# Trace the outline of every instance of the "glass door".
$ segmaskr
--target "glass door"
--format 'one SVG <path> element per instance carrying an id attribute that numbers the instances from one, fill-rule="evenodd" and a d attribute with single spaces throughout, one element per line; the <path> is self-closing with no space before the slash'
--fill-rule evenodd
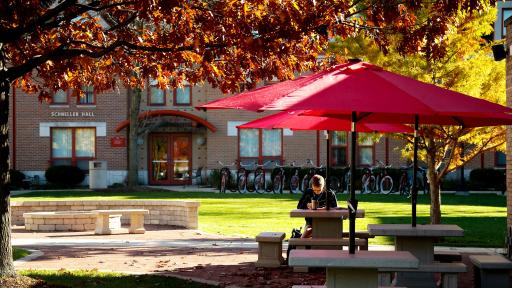
<path id="1" fill-rule="evenodd" d="M 191 184 L 192 150 L 191 135 L 183 134 L 151 134 L 149 143 L 150 151 L 149 155 L 150 159 L 149 164 L 150 184 L 172 185 L 177 184 Z"/>
<path id="2" fill-rule="evenodd" d="M 182 184 L 189 183 L 191 179 L 191 139 L 190 135 L 172 135 L 172 160 L 171 164 L 173 168 L 172 179 L 173 184 Z"/>
<path id="3" fill-rule="evenodd" d="M 150 184 L 169 184 L 170 177 L 169 168 L 169 159 L 168 154 L 169 140 L 167 135 L 151 135 L 150 140 L 150 177 Z"/>

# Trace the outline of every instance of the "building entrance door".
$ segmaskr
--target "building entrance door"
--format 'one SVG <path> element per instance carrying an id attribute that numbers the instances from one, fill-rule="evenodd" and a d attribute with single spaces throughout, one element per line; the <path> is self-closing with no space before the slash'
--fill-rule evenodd
<path id="1" fill-rule="evenodd" d="M 156 133 L 154 134 L 150 134 L 149 140 L 149 180 L 150 184 L 168 185 L 187 184 L 191 184 L 191 157 L 192 151 L 191 134 L 166 134 Z"/>

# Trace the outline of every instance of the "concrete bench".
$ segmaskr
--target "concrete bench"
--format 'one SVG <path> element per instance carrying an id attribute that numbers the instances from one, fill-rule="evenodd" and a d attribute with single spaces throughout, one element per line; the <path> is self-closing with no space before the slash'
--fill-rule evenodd
<path id="1" fill-rule="evenodd" d="M 145 234 L 144 223 L 144 215 L 149 214 L 149 210 L 143 209 L 117 209 L 115 210 L 93 210 L 92 212 L 96 217 L 96 225 L 95 234 L 106 235 L 111 234 L 115 232 L 121 228 L 121 216 L 125 214 L 129 215 L 130 223 L 129 234 Z"/>
<path id="2" fill-rule="evenodd" d="M 348 251 L 336 250 L 306 250 L 294 249 L 290 253 L 289 265 L 293 267 L 325 267 L 327 271 L 326 274 L 326 283 L 327 287 L 378 287 L 383 286 L 378 281 L 378 273 L 380 268 L 393 269 L 398 269 L 409 268 L 414 269 L 418 267 L 419 261 L 410 252 L 404 251 L 361 251 L 350 255 Z"/>
<path id="3" fill-rule="evenodd" d="M 305 249 L 306 247 L 310 247 L 313 249 L 319 249 L 317 248 L 326 249 L 334 249 L 343 250 L 343 246 L 349 246 L 349 239 L 345 238 L 290 238 L 288 244 L 290 246 L 294 246 L 298 249 Z M 368 244 L 367 239 L 355 239 L 355 243 L 359 248 L 359 250 L 368 250 Z M 300 267 L 296 266 L 292 268 L 294 272 L 299 272 L 306 273 L 309 271 L 307 267 Z"/>
<path id="4" fill-rule="evenodd" d="M 282 254 L 282 242 L 286 235 L 284 232 L 262 232 L 257 235 L 255 239 L 258 244 L 258 259 L 254 266 L 261 267 L 279 267 L 284 261 Z"/>
<path id="5" fill-rule="evenodd" d="M 359 249 L 362 250 L 368 250 L 368 239 L 371 238 L 375 238 L 375 236 L 374 235 L 370 235 L 368 231 L 356 231 L 355 234 L 355 238 L 358 239 L 362 239 L 366 241 L 366 245 L 359 246 Z M 343 238 L 349 238 L 349 232 L 343 232 L 342 235 Z"/>
<path id="6" fill-rule="evenodd" d="M 292 288 L 328 288 L 324 285 L 293 285 Z M 388 286 L 380 286 L 377 288 L 407 288 L 405 287 L 400 287 L 392 286 L 394 287 Z"/>
<path id="7" fill-rule="evenodd" d="M 390 286 L 391 282 L 391 274 L 394 272 L 435 273 L 441 273 L 442 288 L 456 288 L 458 280 L 458 273 L 465 273 L 467 269 L 466 265 L 462 263 L 433 263 L 431 264 L 420 264 L 418 269 L 405 269 L 401 268 L 397 269 L 379 269 L 379 285 L 385 285 Z"/>
<path id="8" fill-rule="evenodd" d="M 460 253 L 455 251 L 437 251 L 439 252 L 434 252 L 434 261 L 445 263 L 460 262 L 462 261 L 462 257 Z"/>
<path id="9" fill-rule="evenodd" d="M 496 255 L 471 255 L 469 258 L 474 266 L 474 283 L 476 288 L 483 287 L 481 288 L 490 287 L 510 287 L 509 278 L 509 272 L 512 267 L 512 262 L 506 258 L 501 255 L 494 254 Z"/>
<path id="10" fill-rule="evenodd" d="M 325 248 L 326 246 L 330 246 L 341 250 L 345 246 L 349 245 L 349 238 L 290 238 L 288 245 L 295 246 L 299 249 L 303 249 L 307 246 L 311 246 L 312 248 L 319 247 Z M 355 243 L 359 248 L 359 250 L 367 250 L 368 246 L 367 240 L 363 239 L 355 239 Z"/>

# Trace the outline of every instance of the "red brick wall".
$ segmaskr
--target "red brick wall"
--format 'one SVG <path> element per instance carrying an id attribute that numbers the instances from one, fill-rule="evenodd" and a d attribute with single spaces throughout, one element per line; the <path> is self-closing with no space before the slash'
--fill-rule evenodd
<path id="1" fill-rule="evenodd" d="M 511 126 L 507 126 L 507 146 L 506 150 L 507 158 L 506 162 L 507 162 L 506 168 L 507 174 L 506 173 L 507 179 L 507 224 L 509 228 L 512 224 L 512 200 L 511 196 L 512 180 L 512 160 L 511 156 L 512 150 L 512 130 Z M 510 56 L 510 52 L 508 52 L 506 60 L 506 90 L 507 106 L 512 107 L 512 62 Z M 506 39 L 506 47 L 509 48 L 512 43 L 512 23 L 509 23 L 506 28 L 507 28 Z"/>
<path id="2" fill-rule="evenodd" d="M 126 131 L 117 134 L 114 130 L 118 123 L 126 119 L 127 107 L 127 90 L 122 88 L 118 91 L 113 91 L 102 93 L 96 96 L 96 105 L 79 107 L 76 103 L 78 97 L 70 97 L 69 105 L 51 105 L 47 103 L 40 103 L 36 95 L 23 93 L 20 89 L 16 89 L 16 115 L 12 115 L 16 120 L 16 168 L 23 171 L 43 171 L 48 167 L 51 153 L 51 137 L 40 137 L 40 122 L 106 122 L 106 137 L 96 137 L 96 159 L 108 161 L 108 170 L 126 170 L 127 164 L 127 148 L 110 148 L 110 137 L 117 136 L 127 137 Z M 51 117 L 51 112 L 78 112 L 80 117 Z M 93 112 L 95 117 L 82 117 L 80 112 Z"/>

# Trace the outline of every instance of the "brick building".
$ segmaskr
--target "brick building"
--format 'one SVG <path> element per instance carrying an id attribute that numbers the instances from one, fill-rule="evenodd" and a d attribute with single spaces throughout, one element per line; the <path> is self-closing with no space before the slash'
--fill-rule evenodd
<path id="1" fill-rule="evenodd" d="M 243 162 L 258 161 L 262 163 L 271 160 L 287 163 L 294 161 L 300 164 L 311 158 L 316 165 L 325 164 L 327 149 L 323 131 L 255 130 L 248 129 L 238 131 L 237 126 L 241 124 L 268 114 L 229 110 L 197 111 L 194 107 L 225 96 L 219 90 L 200 85 L 172 90 L 163 90 L 149 84 L 142 96 L 140 125 L 142 133 L 139 138 L 139 180 L 140 184 L 165 185 L 190 184 L 196 170 L 202 166 L 204 171 L 219 167 L 218 161 L 227 164 L 239 159 Z M 96 94 L 93 87 L 83 87 L 83 94 L 72 91 L 60 91 L 54 95 L 52 103 L 40 103 L 35 95 L 28 95 L 20 90 L 13 90 L 11 105 L 11 159 L 12 167 L 28 175 L 44 177 L 44 171 L 51 165 L 75 165 L 86 170 L 90 160 L 107 160 L 108 174 L 108 184 L 124 182 L 127 174 L 128 157 L 127 140 L 129 101 L 132 92 L 127 89 Z M 370 139 L 359 143 L 357 162 L 361 165 L 375 165 L 377 160 L 399 167 L 405 164 L 400 151 L 401 143 L 393 138 L 383 137 L 374 144 Z M 346 132 L 336 132 L 331 148 L 331 165 L 336 166 L 345 166 L 348 158 L 348 138 Z M 487 153 L 476 158 L 465 168 L 504 166 L 503 154 Z"/>

